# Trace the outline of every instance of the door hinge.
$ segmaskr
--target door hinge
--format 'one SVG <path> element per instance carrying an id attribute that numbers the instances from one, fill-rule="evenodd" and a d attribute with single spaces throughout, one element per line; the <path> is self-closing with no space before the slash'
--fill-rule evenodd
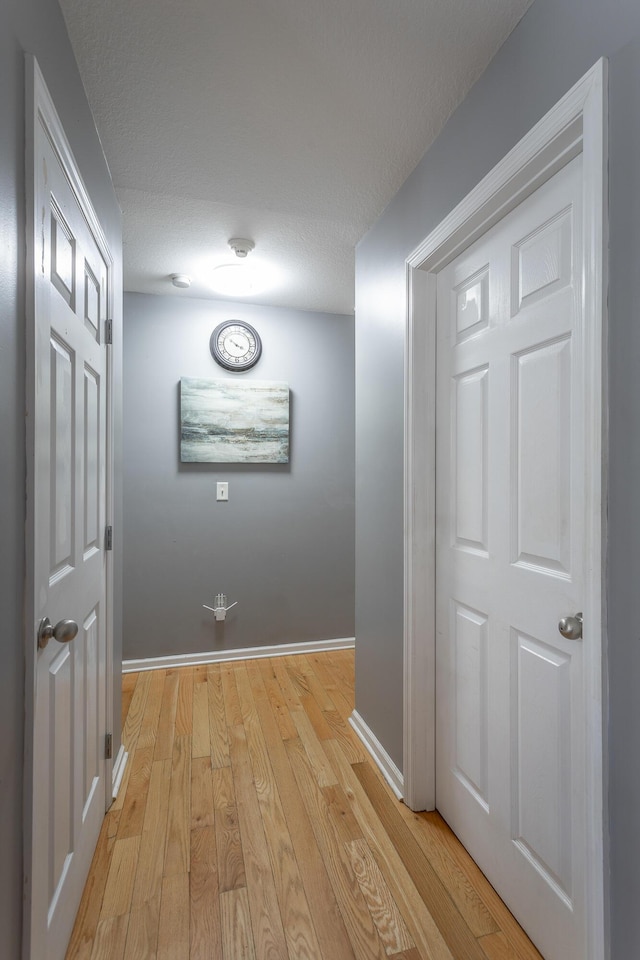
<path id="1" fill-rule="evenodd" d="M 108 732 L 105 736 L 105 759 L 112 759 L 112 734 Z"/>
<path id="2" fill-rule="evenodd" d="M 108 318 L 105 322 L 105 343 L 108 345 L 112 345 L 113 341 L 113 320 Z"/>
<path id="3" fill-rule="evenodd" d="M 113 551 L 113 529 L 111 525 L 107 525 L 105 531 L 105 551 Z"/>

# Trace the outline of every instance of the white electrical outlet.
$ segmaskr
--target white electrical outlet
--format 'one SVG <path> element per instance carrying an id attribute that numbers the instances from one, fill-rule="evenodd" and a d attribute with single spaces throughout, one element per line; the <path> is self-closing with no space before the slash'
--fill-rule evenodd
<path id="1" fill-rule="evenodd" d="M 217 501 L 228 501 L 229 497 L 228 482 L 217 482 Z"/>

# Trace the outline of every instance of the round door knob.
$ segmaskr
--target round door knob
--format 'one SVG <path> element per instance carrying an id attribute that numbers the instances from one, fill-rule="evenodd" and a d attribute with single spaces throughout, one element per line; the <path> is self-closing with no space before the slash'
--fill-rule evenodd
<path id="1" fill-rule="evenodd" d="M 582 638 L 583 614 L 580 612 L 573 616 L 564 617 L 560 620 L 558 626 L 559 631 L 565 638 L 574 640 Z"/>
<path id="2" fill-rule="evenodd" d="M 44 617 L 40 623 L 38 633 L 38 648 L 43 649 L 52 638 L 61 643 L 69 643 L 75 638 L 78 632 L 78 626 L 75 621 L 67 619 L 60 620 L 53 627 L 48 617 Z"/>

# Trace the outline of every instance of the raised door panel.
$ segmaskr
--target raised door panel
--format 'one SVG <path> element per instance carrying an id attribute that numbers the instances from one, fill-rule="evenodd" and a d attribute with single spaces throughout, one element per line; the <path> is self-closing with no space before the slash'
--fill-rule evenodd
<path id="1" fill-rule="evenodd" d="M 73 791 L 73 756 L 69 748 L 73 738 L 74 723 L 73 710 L 75 687 L 74 657 L 69 647 L 65 646 L 59 650 L 51 662 L 49 669 L 49 717 L 48 734 L 49 781 L 47 792 L 49 799 L 49 816 L 52 827 L 50 847 L 46 859 L 48 871 L 49 913 L 54 910 L 75 849 L 75 833 L 74 829 L 75 811 Z"/>
<path id="2" fill-rule="evenodd" d="M 553 575 L 568 578 L 570 574 L 571 552 L 570 501 L 572 476 L 571 397 L 572 392 L 571 339 L 567 336 L 550 343 L 538 345 L 512 359 L 512 562 L 537 568 Z"/>
<path id="3" fill-rule="evenodd" d="M 569 906 L 572 893 L 572 807 L 571 774 L 573 760 L 571 746 L 571 659 L 569 655 L 534 638 L 512 630 L 513 657 L 512 722 L 513 839 L 523 854 L 552 888 Z"/>
<path id="4" fill-rule="evenodd" d="M 489 811 L 488 782 L 488 620 L 486 614 L 454 601 L 452 601 L 451 634 L 454 639 L 455 655 L 455 768 L 458 778 L 485 811 Z"/>
<path id="5" fill-rule="evenodd" d="M 485 265 L 479 270 L 455 285 L 452 290 L 453 310 L 452 308 L 453 328 L 452 342 L 460 343 L 484 331 L 489 326 L 489 266 Z"/>
<path id="6" fill-rule="evenodd" d="M 84 513 L 83 548 L 85 560 L 100 549 L 101 489 L 101 438 L 100 421 L 101 417 L 100 402 L 100 376 L 85 363 L 84 370 L 83 423 L 84 435 L 83 440 L 84 454 L 82 468 L 83 477 Z"/>
<path id="7" fill-rule="evenodd" d="M 52 469 L 50 475 L 50 559 L 49 582 L 52 586 L 75 567 L 75 532 L 76 500 L 75 472 L 76 406 L 75 386 L 76 378 L 76 360 L 74 351 L 57 337 L 52 337 L 50 341 L 50 461 Z"/>
<path id="8" fill-rule="evenodd" d="M 452 385 L 452 468 L 454 474 L 453 485 L 452 526 L 456 547 L 484 555 L 488 554 L 487 507 L 488 428 L 487 411 L 489 380 L 489 368 L 485 366 L 453 378 Z"/>
<path id="9" fill-rule="evenodd" d="M 101 293 L 100 285 L 95 275 L 88 262 L 84 260 L 84 296 L 83 301 L 85 326 L 91 336 L 99 342 L 100 336 L 100 323 L 102 314 Z"/>
<path id="10" fill-rule="evenodd" d="M 559 212 L 548 221 L 543 223 L 530 232 L 528 236 L 516 242 L 512 248 L 512 315 L 567 286 L 572 280 L 572 208 L 569 206 Z"/>
<path id="11" fill-rule="evenodd" d="M 95 607 L 84 620 L 77 647 L 82 660 L 82 696 L 80 700 L 84 716 L 81 730 L 82 744 L 79 752 L 83 758 L 82 773 L 82 821 L 86 819 L 95 791 L 98 786 L 102 763 L 101 738 L 96 707 L 101 702 L 100 649 L 100 607 Z"/>
<path id="12" fill-rule="evenodd" d="M 76 240 L 55 199 L 51 196 L 51 266 L 50 275 L 52 284 L 71 309 L 75 309 L 76 295 Z"/>

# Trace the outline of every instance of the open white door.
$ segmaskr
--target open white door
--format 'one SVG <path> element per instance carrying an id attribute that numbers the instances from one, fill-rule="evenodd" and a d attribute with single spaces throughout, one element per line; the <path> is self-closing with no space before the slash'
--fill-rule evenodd
<path id="1" fill-rule="evenodd" d="M 405 666 L 405 800 L 414 809 L 439 808 L 547 960 L 604 960 L 603 757 L 602 753 L 603 569 L 605 418 L 606 64 L 601 60 L 438 227 L 408 260 Z"/>
<path id="2" fill-rule="evenodd" d="M 106 759 L 109 596 L 105 536 L 107 518 L 109 377 L 106 335 L 112 266 L 107 247 L 61 126 L 35 61 L 27 63 L 27 95 L 33 97 L 33 126 L 29 128 L 29 171 L 33 185 L 28 204 L 29 263 L 27 376 L 28 470 L 28 524 L 26 818 L 25 874 L 27 905 L 25 920 L 25 956 L 33 960 L 63 960 L 110 793 Z M 49 619 L 55 635 L 42 629 L 43 618 Z"/>
<path id="3" fill-rule="evenodd" d="M 562 637 L 558 622 L 583 611 L 585 595 L 584 513 L 590 471 L 601 467 L 585 460 L 584 360 L 581 300 L 582 169 L 579 155 L 437 275 L 437 552 L 436 557 L 436 806 L 548 960 L 582 960 L 586 955 L 586 820 L 582 636 Z"/>

